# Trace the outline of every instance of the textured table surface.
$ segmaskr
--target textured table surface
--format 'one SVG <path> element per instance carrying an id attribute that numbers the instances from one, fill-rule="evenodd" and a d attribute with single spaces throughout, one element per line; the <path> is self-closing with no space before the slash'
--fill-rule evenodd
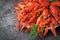
<path id="1" fill-rule="evenodd" d="M 14 5 L 15 4 L 19 1 L 15 0 L 0 0 L 0 40 L 29 40 L 30 36 L 29 38 L 29 33 L 21 32 L 18 31 L 15 26 L 17 21 L 16 19 L 16 15 L 14 11 L 14 7 L 13 9 Z M 60 40 L 60 27 L 58 27 L 57 29 L 56 27 L 57 33 L 57 37 L 55 39 L 54 36 L 53 37 L 52 33 L 49 29 L 49 31 L 45 38 L 43 38 L 43 40 Z M 42 40 L 40 39 L 39 39 L 37 36 L 36 40 L 40 40 Z M 21 1 L 22 0 L 20 0 L 20 1 Z"/>

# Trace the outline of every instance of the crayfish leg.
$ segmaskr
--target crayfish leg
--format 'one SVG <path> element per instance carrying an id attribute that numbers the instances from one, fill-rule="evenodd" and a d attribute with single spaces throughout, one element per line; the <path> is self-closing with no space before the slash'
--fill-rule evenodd
<path id="1" fill-rule="evenodd" d="M 26 27 L 26 26 L 27 25 L 23 24 L 20 30 L 21 31 Z"/>
<path id="2" fill-rule="evenodd" d="M 48 31 L 48 27 L 47 25 L 44 32 L 44 37 L 47 33 Z"/>
<path id="3" fill-rule="evenodd" d="M 17 20 L 16 27 L 19 31 L 20 30 L 20 26 L 19 28 L 20 22 L 18 21 Z"/>
<path id="4" fill-rule="evenodd" d="M 43 38 L 43 35 L 40 30 L 39 27 L 38 27 L 37 31 L 40 38 Z"/>
<path id="5" fill-rule="evenodd" d="M 57 36 L 56 33 L 56 31 L 53 24 L 54 23 L 50 23 L 50 28 L 52 32 L 55 37 Z"/>
<path id="6" fill-rule="evenodd" d="M 26 32 L 30 31 L 31 27 L 30 25 L 29 28 L 27 28 L 25 32 Z"/>

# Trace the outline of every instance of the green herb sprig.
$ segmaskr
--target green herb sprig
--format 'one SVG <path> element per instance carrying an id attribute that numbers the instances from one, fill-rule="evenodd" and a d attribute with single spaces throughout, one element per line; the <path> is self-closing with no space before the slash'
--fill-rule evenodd
<path id="1" fill-rule="evenodd" d="M 57 0 L 49 0 L 49 2 L 53 2 Z"/>
<path id="2" fill-rule="evenodd" d="M 35 39 L 38 35 L 37 31 L 37 27 L 36 24 L 33 24 L 31 27 L 30 36 L 30 40 L 35 40 Z M 41 30 L 40 30 L 42 33 L 43 35 L 43 33 L 45 29 L 46 28 L 41 28 Z"/>
<path id="3" fill-rule="evenodd" d="M 36 24 L 33 24 L 30 32 L 30 39 L 33 40 L 37 37 L 38 33 L 37 32 L 37 28 Z"/>

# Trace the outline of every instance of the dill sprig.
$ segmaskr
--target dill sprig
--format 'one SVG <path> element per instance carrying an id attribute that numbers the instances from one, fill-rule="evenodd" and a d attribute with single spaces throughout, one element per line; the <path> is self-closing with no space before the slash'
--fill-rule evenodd
<path id="1" fill-rule="evenodd" d="M 55 0 L 48 0 L 51 2 L 57 1 Z"/>
<path id="2" fill-rule="evenodd" d="M 33 24 L 30 31 L 30 40 L 35 40 L 35 39 L 38 35 L 37 31 L 37 27 L 36 24 Z M 41 30 L 40 30 L 42 34 L 43 34 L 43 33 L 45 29 L 46 28 L 41 28 Z"/>
<path id="3" fill-rule="evenodd" d="M 37 28 L 36 24 L 33 24 L 30 32 L 30 39 L 33 40 L 38 36 L 37 29 Z"/>

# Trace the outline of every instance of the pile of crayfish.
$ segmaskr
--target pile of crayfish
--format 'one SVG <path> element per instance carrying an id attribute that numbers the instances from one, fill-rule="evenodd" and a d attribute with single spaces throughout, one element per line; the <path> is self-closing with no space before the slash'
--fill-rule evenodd
<path id="1" fill-rule="evenodd" d="M 18 30 L 22 31 L 25 27 L 26 28 L 25 32 L 29 32 L 31 30 L 32 26 L 30 25 L 36 24 L 37 28 L 38 35 L 41 37 L 41 31 L 39 31 L 43 28 L 45 28 L 44 33 L 43 31 L 43 35 L 44 37 L 47 33 L 49 29 L 48 29 L 49 27 L 55 37 L 57 36 L 56 29 L 55 31 L 55 26 L 60 26 L 60 1 L 56 1 L 58 0 L 51 2 L 48 0 L 24 0 L 24 2 L 19 2 L 17 6 L 15 6 L 17 17 L 18 21 L 16 26 Z"/>

